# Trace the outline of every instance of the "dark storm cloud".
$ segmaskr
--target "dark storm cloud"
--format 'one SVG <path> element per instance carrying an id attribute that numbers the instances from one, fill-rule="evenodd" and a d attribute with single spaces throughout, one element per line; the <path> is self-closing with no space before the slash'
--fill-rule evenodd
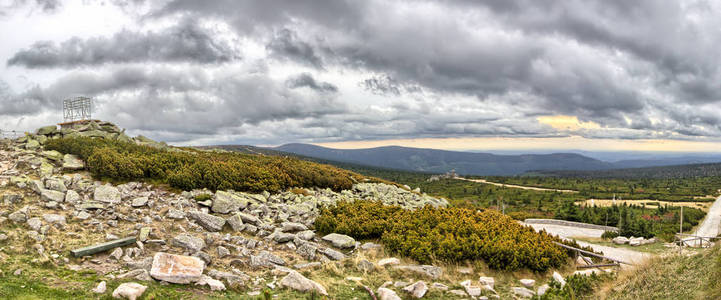
<path id="1" fill-rule="evenodd" d="M 336 93 L 339 89 L 334 85 L 327 82 L 320 82 L 316 81 L 314 77 L 309 73 L 302 73 L 295 76 L 291 77 L 286 80 L 286 84 L 292 89 L 303 87 L 306 87 L 319 92 L 328 93 Z"/>
<path id="2" fill-rule="evenodd" d="M 123 31 L 109 37 L 69 40 L 61 43 L 41 42 L 14 55 L 7 64 L 30 68 L 71 68 L 109 63 L 117 66 L 101 72 L 70 72 L 46 88 L 38 87 L 0 99 L 25 99 L 15 104 L 4 104 L 3 110 L 18 114 L 37 103 L 46 103 L 46 95 L 80 93 L 94 95 L 106 101 L 113 112 L 123 111 L 125 105 L 153 108 L 117 115 L 128 124 L 137 124 L 137 130 L 158 130 L 177 140 L 185 131 L 191 139 L 198 134 L 243 133 L 257 140 L 277 141 L 281 139 L 327 139 L 331 140 L 400 137 L 502 135 L 543 136 L 565 134 L 535 120 L 540 116 L 567 115 L 600 125 L 599 129 L 584 129 L 574 133 L 590 137 L 644 138 L 690 136 L 721 136 L 721 119 L 713 113 L 721 108 L 721 66 L 717 63 L 721 6 L 706 1 L 598 0 L 577 1 L 493 0 L 483 1 L 463 0 L 380 0 L 258 1 L 242 0 L 145 2 L 134 0 L 113 2 L 121 7 L 150 5 L 140 20 L 182 20 L 178 25 L 162 31 L 142 33 Z M 215 31 L 197 25 L 205 21 L 227 24 L 237 38 L 250 40 L 265 51 L 259 70 L 219 70 L 223 66 L 241 64 L 235 45 L 221 41 Z M 188 62 L 204 64 L 211 72 L 193 64 L 176 68 L 124 65 L 138 62 Z M 332 78 L 344 79 L 348 71 L 367 94 L 353 95 Z M 264 68 L 276 68 L 281 65 L 281 76 L 269 76 Z M 183 114 L 198 120 L 192 127 Z M 162 111 L 161 118 L 154 118 L 150 111 Z M 363 103 L 365 97 L 376 97 Z"/>
<path id="3" fill-rule="evenodd" d="M 288 59 L 312 66 L 319 69 L 323 69 L 323 63 L 321 58 L 314 48 L 309 43 L 299 40 L 297 33 L 289 29 L 285 28 L 276 32 L 273 38 L 267 46 L 274 56 L 283 59 Z"/>
<path id="4" fill-rule="evenodd" d="M 184 19 L 181 23 L 161 31 L 141 33 L 124 30 L 109 37 L 100 37 L 85 39 L 73 38 L 59 44 L 49 41 L 43 41 L 35 43 L 28 49 L 21 50 L 8 60 L 7 64 L 13 66 L 23 66 L 29 68 L 54 68 L 58 67 L 71 68 L 81 65 L 97 65 L 106 63 L 150 62 L 190 62 L 207 64 L 229 62 L 240 58 L 238 51 L 231 45 L 216 38 L 216 33 L 211 30 L 204 28 L 191 19 Z"/>

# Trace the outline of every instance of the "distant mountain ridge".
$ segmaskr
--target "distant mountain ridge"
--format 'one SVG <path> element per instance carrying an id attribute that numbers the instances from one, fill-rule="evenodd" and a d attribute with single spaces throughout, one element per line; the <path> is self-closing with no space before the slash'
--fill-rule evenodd
<path id="1" fill-rule="evenodd" d="M 267 149 L 327 160 L 403 170 L 436 173 L 442 173 L 452 170 L 464 175 L 517 175 L 533 170 L 605 170 L 615 168 L 614 164 L 587 157 L 579 154 L 567 153 L 514 155 L 503 155 L 430 149 L 391 146 L 363 149 L 334 149 L 314 145 L 293 143 Z"/>

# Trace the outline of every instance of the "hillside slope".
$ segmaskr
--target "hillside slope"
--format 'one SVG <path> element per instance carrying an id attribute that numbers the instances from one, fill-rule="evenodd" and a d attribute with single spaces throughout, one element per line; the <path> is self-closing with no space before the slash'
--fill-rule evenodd
<path id="1" fill-rule="evenodd" d="M 515 175 L 531 170 L 601 170 L 613 168 L 612 164 L 576 154 L 563 153 L 549 154 L 515 155 L 499 155 L 484 153 L 477 153 L 403 147 L 395 146 L 349 150 L 328 148 L 306 144 L 287 144 L 270 149 L 311 157 L 342 162 L 362 164 L 380 167 L 414 171 L 442 173 L 454 170 L 459 174 L 476 175 Z"/>

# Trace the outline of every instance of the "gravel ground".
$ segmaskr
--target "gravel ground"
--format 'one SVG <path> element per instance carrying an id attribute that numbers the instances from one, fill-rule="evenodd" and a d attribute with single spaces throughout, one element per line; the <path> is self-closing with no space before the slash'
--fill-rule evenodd
<path id="1" fill-rule="evenodd" d="M 574 239 L 571 237 L 576 237 L 599 238 L 603 234 L 604 230 L 582 228 L 567 226 L 547 224 L 523 224 L 532 226 L 535 230 L 539 231 L 543 229 L 549 233 L 565 239 Z M 650 254 L 623 248 L 618 248 L 598 245 L 580 241 L 576 241 L 579 245 L 590 247 L 596 251 L 603 252 L 605 256 L 631 263 L 640 263 L 653 256 Z"/>

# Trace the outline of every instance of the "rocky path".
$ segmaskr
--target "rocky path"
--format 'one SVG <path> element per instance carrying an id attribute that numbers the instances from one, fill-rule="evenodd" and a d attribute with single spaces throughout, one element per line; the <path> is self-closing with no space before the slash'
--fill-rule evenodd
<path id="1" fill-rule="evenodd" d="M 703 221 L 698 227 L 694 234 L 694 235 L 698 236 L 709 237 L 715 237 L 719 234 L 719 230 L 721 225 L 721 196 L 719 196 L 709 209 L 707 214 Z M 700 242 L 697 240 L 693 240 L 693 238 L 688 238 L 684 240 L 692 246 L 700 246 Z"/>
<path id="2" fill-rule="evenodd" d="M 543 191 L 548 191 L 568 193 L 577 193 L 579 192 L 574 190 L 556 189 L 542 188 L 536 187 L 516 185 L 491 182 L 484 179 L 469 179 L 461 177 L 457 177 L 457 179 L 462 180 L 480 183 L 493 185 L 510 188 L 515 188 L 528 190 Z"/>
<path id="3" fill-rule="evenodd" d="M 549 233 L 565 239 L 575 240 L 574 237 L 600 238 L 603 233 L 603 230 L 551 224 L 524 224 L 525 225 L 530 225 L 537 231 L 544 230 Z M 651 257 L 653 255 L 647 253 L 626 249 L 599 245 L 580 241 L 575 241 L 580 245 L 585 247 L 587 246 L 597 251 L 603 252 L 605 256 L 632 263 L 640 263 Z"/>

